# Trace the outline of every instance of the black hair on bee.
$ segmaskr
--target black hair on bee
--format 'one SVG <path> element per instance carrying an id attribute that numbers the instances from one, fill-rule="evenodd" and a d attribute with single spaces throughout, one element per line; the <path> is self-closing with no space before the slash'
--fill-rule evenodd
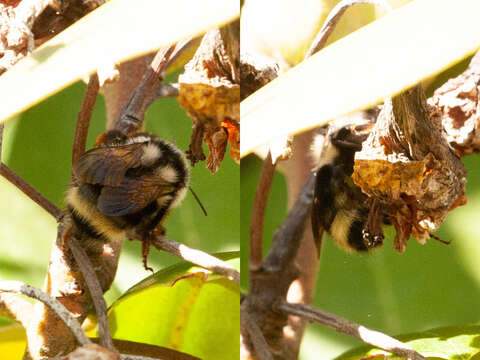
<path id="1" fill-rule="evenodd" d="M 316 162 L 316 176 L 311 218 L 313 235 L 318 245 L 320 243 L 321 231 L 325 230 L 335 241 L 339 247 L 347 251 L 366 251 L 382 245 L 383 235 L 381 224 L 377 226 L 370 226 L 376 221 L 388 223 L 387 219 L 382 214 L 372 210 L 372 203 L 359 187 L 354 184 L 352 177 L 355 152 L 361 150 L 362 143 L 368 135 L 366 131 L 370 126 L 363 125 L 355 127 L 344 126 L 337 129 L 331 127 L 323 138 L 319 136 L 315 141 L 312 147 L 312 152 Z"/>
<path id="2" fill-rule="evenodd" d="M 165 230 L 162 224 L 172 208 L 178 205 L 185 196 L 189 185 L 189 168 L 186 157 L 176 146 L 149 133 L 138 133 L 128 137 L 115 129 L 101 134 L 97 140 L 95 148 L 84 153 L 73 166 L 73 181 L 66 198 L 67 206 L 73 222 L 80 232 L 89 238 L 107 241 L 119 241 L 126 237 L 128 232 L 132 231 L 146 240 L 154 230 L 164 234 Z M 148 252 L 148 241 L 143 241 L 142 251 L 145 268 L 151 270 L 146 263 L 146 256 Z"/>

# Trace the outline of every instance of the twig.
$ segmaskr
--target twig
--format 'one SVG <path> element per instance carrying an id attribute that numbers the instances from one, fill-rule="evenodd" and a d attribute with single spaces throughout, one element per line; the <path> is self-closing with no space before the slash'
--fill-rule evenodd
<path id="1" fill-rule="evenodd" d="M 99 89 L 99 84 L 98 75 L 95 73 L 90 76 L 88 84 L 78 116 L 75 132 L 72 153 L 72 165 L 76 162 L 85 151 L 89 125 L 95 104 Z"/>
<path id="2" fill-rule="evenodd" d="M 26 328 L 30 319 L 33 308 L 31 304 L 23 299 L 21 299 L 14 295 L 8 294 L 4 294 L 0 293 L 0 314 L 1 314 L 19 322 Z"/>
<path id="3" fill-rule="evenodd" d="M 0 164 L 2 161 L 2 150 L 3 140 L 4 124 L 0 124 Z"/>
<path id="4" fill-rule="evenodd" d="M 368 344 L 396 354 L 410 360 L 426 360 L 424 357 L 412 349 L 407 345 L 387 335 L 377 331 L 369 329 L 340 317 L 304 304 L 293 304 L 282 301 L 277 306 L 278 309 L 288 314 L 296 315 L 313 322 L 317 322 L 332 328 L 338 332 L 347 334 L 357 338 Z"/>
<path id="5" fill-rule="evenodd" d="M 181 258 L 186 261 L 190 262 L 201 267 L 218 273 L 225 276 L 231 280 L 235 281 L 238 285 L 240 282 L 240 273 L 223 261 L 215 257 L 200 250 L 193 249 L 185 245 L 160 236 L 153 240 L 152 243 L 157 249 L 166 251 Z"/>
<path id="6" fill-rule="evenodd" d="M 58 207 L 45 197 L 41 193 L 28 183 L 12 170 L 3 163 L 0 166 L 0 175 L 4 176 L 4 177 L 24 193 L 50 214 L 58 221 L 61 217 L 63 213 Z"/>
<path id="7" fill-rule="evenodd" d="M 263 266 L 256 270 L 250 272 L 250 292 L 243 301 L 241 311 L 247 312 L 251 320 L 256 323 L 273 352 L 285 354 L 285 343 L 283 335 L 283 328 L 287 323 L 288 317 L 274 309 L 274 304 L 280 299 L 285 299 L 289 288 L 292 282 L 299 275 L 295 259 L 305 229 L 313 198 L 314 177 L 312 173 L 306 182 L 282 226 L 278 228 L 274 235 L 272 248 L 263 262 Z M 254 341 L 248 327 L 244 322 L 246 317 L 242 317 L 241 332 L 245 339 L 246 346 L 253 345 Z M 294 358 L 285 355 L 286 359 Z"/>
<path id="8" fill-rule="evenodd" d="M 152 357 L 137 355 L 124 354 L 120 354 L 120 359 L 125 360 L 162 360 L 167 358 L 162 358 Z"/>
<path id="9" fill-rule="evenodd" d="M 311 174 L 305 183 L 301 191 L 299 196 L 294 204 L 282 226 L 275 232 L 273 239 L 274 246 L 264 261 L 264 268 L 279 271 L 278 269 L 287 269 L 293 265 L 300 242 L 310 210 L 313 198 L 315 175 Z"/>
<path id="10" fill-rule="evenodd" d="M 252 342 L 255 352 L 259 359 L 264 360 L 273 360 L 273 356 L 271 350 L 266 341 L 262 332 L 256 322 L 252 320 L 248 312 L 249 311 L 241 311 L 242 327 L 243 325 L 246 329 Z"/>
<path id="11" fill-rule="evenodd" d="M 92 300 L 95 307 L 99 327 L 100 343 L 103 347 L 111 350 L 115 350 L 112 340 L 110 329 L 108 323 L 107 310 L 102 289 L 92 265 L 84 249 L 80 245 L 75 236 L 70 236 L 68 242 L 71 251 L 84 277 L 84 279 L 89 289 Z"/>
<path id="12" fill-rule="evenodd" d="M 155 358 L 151 357 L 137 355 L 121 354 L 120 355 L 120 359 L 125 360 L 159 360 L 159 358 Z"/>
<path id="13" fill-rule="evenodd" d="M 7 292 L 20 294 L 39 300 L 51 309 L 65 324 L 71 331 L 77 340 L 82 345 L 93 343 L 86 335 L 79 323 L 63 305 L 51 295 L 47 294 L 36 288 L 18 281 L 0 281 L 0 292 Z"/>
<path id="14" fill-rule="evenodd" d="M 45 197 L 37 190 L 12 170 L 1 162 L 4 124 L 0 125 L 0 174 L 4 177 L 49 213 L 57 220 L 59 220 L 62 214 L 62 212 L 56 205 L 51 202 Z"/>
<path id="15" fill-rule="evenodd" d="M 254 271 L 260 268 L 262 264 L 262 239 L 264 224 L 265 212 L 269 194 L 274 174 L 276 163 L 272 163 L 271 153 L 269 151 L 264 161 L 257 187 L 254 200 L 250 229 L 250 255 L 249 268 Z"/>
<path id="16" fill-rule="evenodd" d="M 334 7 L 330 12 L 321 29 L 318 33 L 311 45 L 306 55 L 305 54 L 305 59 L 309 57 L 323 48 L 327 42 L 328 38 L 335 28 L 345 11 L 350 7 L 357 4 L 371 4 L 376 5 L 384 9 L 388 12 L 392 10 L 392 8 L 389 3 L 385 0 L 343 0 Z"/>
<path id="17" fill-rule="evenodd" d="M 114 128 L 126 134 L 130 134 L 135 132 L 142 127 L 145 110 L 151 104 L 155 98 L 152 94 L 157 93 L 165 74 L 169 67 L 187 47 L 191 45 L 192 39 L 180 42 L 167 48 L 160 49 L 155 56 L 151 64 L 146 70 L 139 84 L 121 111 L 115 122 Z"/>

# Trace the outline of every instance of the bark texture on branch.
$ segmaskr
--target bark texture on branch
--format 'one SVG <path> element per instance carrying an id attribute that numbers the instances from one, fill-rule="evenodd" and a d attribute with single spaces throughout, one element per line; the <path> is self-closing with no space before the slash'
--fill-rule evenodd
<path id="1" fill-rule="evenodd" d="M 472 59 L 467 70 L 455 78 L 449 80 L 435 91 L 433 96 L 428 99 L 428 104 L 432 107 L 433 115 L 438 115 L 441 119 L 442 125 L 447 135 L 447 139 L 451 146 L 462 156 L 480 152 L 480 53 L 477 53 Z"/>

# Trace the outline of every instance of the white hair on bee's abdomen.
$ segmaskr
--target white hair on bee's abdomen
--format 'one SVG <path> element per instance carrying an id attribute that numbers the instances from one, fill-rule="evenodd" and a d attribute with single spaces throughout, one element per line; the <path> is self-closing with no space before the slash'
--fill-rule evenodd
<path id="1" fill-rule="evenodd" d="M 356 250 L 349 244 L 349 239 L 351 224 L 355 221 L 360 219 L 357 210 L 339 209 L 330 227 L 329 232 L 331 236 L 335 241 L 338 246 L 342 249 L 348 252 L 352 252 Z"/>

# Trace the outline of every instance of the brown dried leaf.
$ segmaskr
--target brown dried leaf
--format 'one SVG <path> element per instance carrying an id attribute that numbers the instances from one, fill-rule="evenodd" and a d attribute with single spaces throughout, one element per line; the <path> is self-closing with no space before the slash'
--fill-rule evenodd
<path id="1" fill-rule="evenodd" d="M 400 252 L 404 251 L 409 237 L 413 236 L 422 244 L 430 237 L 430 233 L 436 231 L 449 211 L 465 202 L 465 168 L 446 140 L 442 133 L 439 119 L 431 114 L 427 108 L 422 86 L 417 86 L 385 102 L 384 108 L 378 117 L 376 125 L 363 145 L 362 150 L 356 153 L 353 178 L 355 183 L 368 195 L 384 205 L 388 216 L 395 227 L 397 233 L 393 247 Z"/>
<path id="2" fill-rule="evenodd" d="M 198 138 L 202 137 L 209 147 L 210 155 L 207 161 L 207 167 L 212 172 L 216 172 L 226 150 L 227 140 L 231 141 L 232 147 L 231 154 L 234 159 L 239 159 L 237 154 L 240 145 L 239 136 L 231 131 L 232 129 L 225 125 L 227 121 L 238 129 L 240 120 L 239 104 L 240 94 L 240 78 L 238 70 L 239 60 L 239 30 L 238 21 L 221 29 L 212 30 L 205 35 L 194 57 L 185 67 L 185 73 L 179 77 L 180 90 L 178 100 L 180 104 L 187 112 L 194 122 L 194 128 L 189 153 L 192 164 L 205 158 Z"/>

